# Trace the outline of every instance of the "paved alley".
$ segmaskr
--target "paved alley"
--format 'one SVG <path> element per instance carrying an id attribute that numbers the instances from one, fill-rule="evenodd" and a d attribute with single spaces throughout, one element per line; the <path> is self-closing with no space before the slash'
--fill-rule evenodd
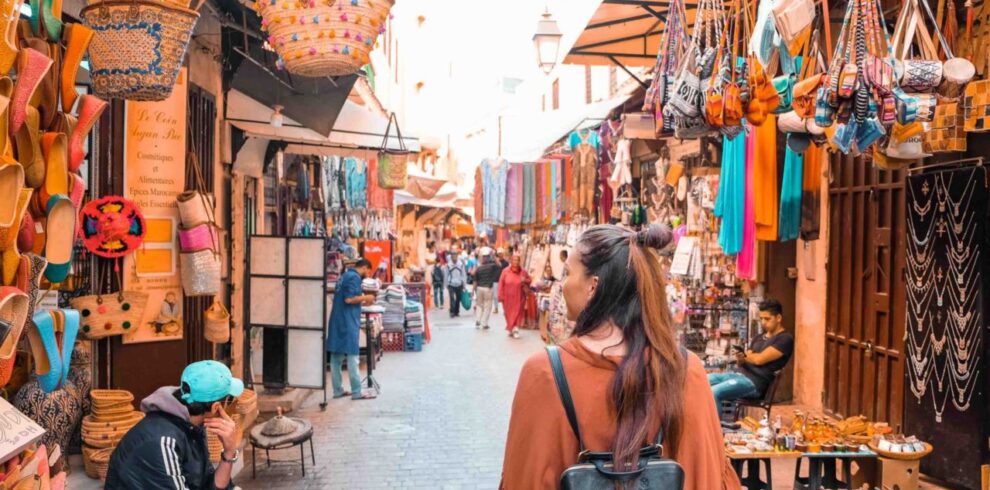
<path id="1" fill-rule="evenodd" d="M 510 408 L 519 371 L 527 357 L 543 347 L 537 331 L 523 331 L 522 339 L 514 340 L 505 335 L 503 318 L 499 317 L 489 331 L 476 331 L 471 313 L 453 320 L 444 312 L 434 309 L 430 316 L 432 340 L 420 353 L 385 353 L 374 374 L 383 389 L 379 399 L 366 401 L 332 400 L 325 413 L 319 410 L 322 393 L 315 393 L 295 415 L 309 418 L 315 425 L 316 469 L 307 464 L 306 478 L 301 477 L 299 463 L 282 462 L 265 469 L 263 453 L 259 453 L 258 478 L 252 482 L 250 462 L 236 480 L 242 488 L 286 488 L 381 489 L 385 488 L 462 489 L 494 489 L 498 486 Z M 284 459 L 299 458 L 298 450 L 283 451 Z"/>

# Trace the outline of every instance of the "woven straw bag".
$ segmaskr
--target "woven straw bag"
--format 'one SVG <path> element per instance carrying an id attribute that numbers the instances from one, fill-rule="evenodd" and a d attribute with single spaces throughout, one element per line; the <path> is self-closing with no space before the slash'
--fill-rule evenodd
<path id="1" fill-rule="evenodd" d="M 339 76 L 353 73 L 369 62 L 369 53 L 374 47 L 376 38 L 383 30 L 394 0 L 360 0 L 356 1 L 338 0 L 321 1 L 311 0 L 273 0 L 254 3 L 262 20 L 262 27 L 269 32 L 268 43 L 274 47 L 287 71 L 293 74 L 308 77 Z"/>
<path id="2" fill-rule="evenodd" d="M 81 14 L 84 24 L 95 31 L 89 50 L 94 92 L 103 99 L 117 98 L 138 101 L 162 101 L 171 95 L 189 43 L 191 35 L 199 16 L 195 9 L 189 9 L 171 2 L 162 2 L 151 0 L 99 0 L 82 9 Z"/>
<path id="3" fill-rule="evenodd" d="M 204 337 L 210 342 L 217 344 L 221 344 L 229 342 L 230 338 L 230 315 L 225 305 L 216 298 L 209 308 L 203 313 L 204 327 Z"/>
<path id="4" fill-rule="evenodd" d="M 83 445 L 82 449 L 85 472 L 89 477 L 96 479 L 105 480 L 108 469 L 110 458 L 114 448 L 94 448 Z"/>
<path id="5" fill-rule="evenodd" d="M 186 296 L 214 296 L 219 294 L 221 285 L 220 272 L 220 257 L 218 253 L 212 250 L 200 250 L 202 251 L 180 253 L 180 271 L 182 287 Z"/>
<path id="6" fill-rule="evenodd" d="M 377 155 L 377 180 L 378 186 L 384 189 L 404 189 L 407 183 L 407 173 L 409 154 L 404 142 L 398 122 L 394 113 L 390 113 L 388 125 L 385 132 L 381 146 Z M 388 148 L 388 138 L 394 123 L 395 129 L 399 144 L 399 150 L 392 150 Z"/>

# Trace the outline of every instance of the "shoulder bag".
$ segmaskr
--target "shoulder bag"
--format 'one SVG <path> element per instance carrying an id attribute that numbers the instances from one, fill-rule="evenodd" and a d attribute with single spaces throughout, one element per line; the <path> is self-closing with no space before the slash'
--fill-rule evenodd
<path id="1" fill-rule="evenodd" d="M 409 152 L 406 148 L 395 114 L 390 112 L 389 120 L 378 155 L 377 178 L 379 187 L 383 189 L 404 189 L 407 182 L 407 164 L 409 157 Z M 394 123 L 399 144 L 399 150 L 389 150 L 388 145 L 389 134 Z"/>
<path id="2" fill-rule="evenodd" d="M 573 401 L 557 346 L 548 346 L 547 350 L 556 386 L 570 425 L 578 441 L 580 450 L 577 464 L 565 469 L 561 476 L 560 485 L 561 490 L 593 490 L 613 488 L 617 482 L 638 482 L 640 489 L 645 487 L 661 490 L 681 490 L 684 484 L 684 471 L 677 462 L 663 457 L 662 428 L 658 433 L 655 444 L 640 449 L 639 462 L 637 469 L 629 471 L 616 471 L 612 464 L 612 452 L 593 452 L 586 449 L 582 439 Z"/>

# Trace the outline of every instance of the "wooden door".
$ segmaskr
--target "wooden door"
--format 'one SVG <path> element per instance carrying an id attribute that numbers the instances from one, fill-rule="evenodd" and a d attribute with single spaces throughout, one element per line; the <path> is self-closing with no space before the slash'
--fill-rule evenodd
<path id="1" fill-rule="evenodd" d="M 900 424 L 903 418 L 903 339 L 905 324 L 905 286 L 902 278 L 905 256 L 905 172 L 878 171 L 863 159 L 832 155 L 831 162 L 831 180 L 829 196 L 829 238 L 825 384 L 824 405 L 827 411 L 838 416 L 864 415 L 874 420 Z"/>

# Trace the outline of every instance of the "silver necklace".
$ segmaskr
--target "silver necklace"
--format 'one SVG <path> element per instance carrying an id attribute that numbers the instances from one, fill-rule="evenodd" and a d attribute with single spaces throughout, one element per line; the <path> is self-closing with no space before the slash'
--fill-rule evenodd
<path id="1" fill-rule="evenodd" d="M 935 220 L 930 221 L 927 228 L 925 234 L 925 238 L 923 239 L 918 238 L 917 232 L 916 232 L 914 224 L 914 220 L 908 220 L 908 226 L 909 230 L 912 240 L 916 245 L 921 246 L 925 246 L 930 240 L 932 233 L 931 234 L 935 221 Z"/>
<path id="2" fill-rule="evenodd" d="M 955 175 L 951 175 L 948 186 L 944 184 L 944 178 L 942 178 L 943 184 L 942 190 L 946 201 L 952 205 L 952 214 L 955 216 L 959 216 L 962 211 L 961 206 L 964 200 L 966 201 L 966 210 L 968 210 L 969 204 L 973 190 L 977 179 L 969 179 L 960 196 L 959 201 L 954 201 L 950 194 L 951 182 Z"/>
<path id="3" fill-rule="evenodd" d="M 920 216 L 923 220 L 932 209 L 932 205 L 935 200 L 933 196 L 929 196 L 926 204 L 922 206 L 918 204 L 918 199 L 915 194 L 913 185 L 908 187 L 912 198 L 912 206 L 916 214 Z M 928 180 L 925 180 L 922 185 L 922 193 L 927 196 L 929 192 Z"/>

